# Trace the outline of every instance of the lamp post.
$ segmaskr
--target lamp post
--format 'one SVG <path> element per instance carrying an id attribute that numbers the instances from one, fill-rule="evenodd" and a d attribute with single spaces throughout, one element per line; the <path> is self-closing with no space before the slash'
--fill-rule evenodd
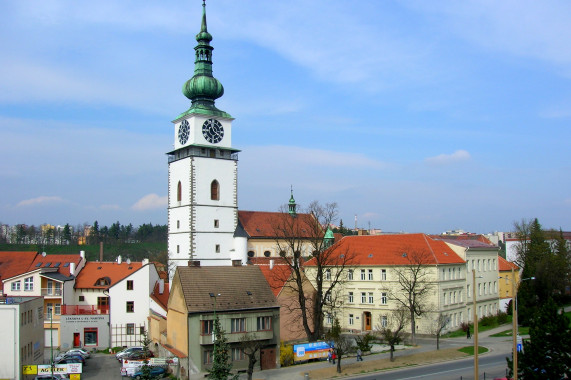
<path id="1" fill-rule="evenodd" d="M 472 269 L 473 285 L 473 310 L 474 332 L 474 379 L 477 380 L 478 378 L 478 321 L 476 307 L 476 273 L 475 269 Z"/>
<path id="2" fill-rule="evenodd" d="M 517 339 L 519 335 L 518 329 L 518 325 L 517 304 L 517 290 L 515 276 L 515 271 L 512 267 L 512 292 L 513 296 L 512 309 L 512 315 L 513 329 L 512 333 L 513 337 L 513 349 L 513 379 L 516 380 L 518 379 L 518 358 L 517 343 Z M 536 277 L 531 277 L 529 278 L 521 279 L 521 281 L 530 280 L 534 280 Z"/>

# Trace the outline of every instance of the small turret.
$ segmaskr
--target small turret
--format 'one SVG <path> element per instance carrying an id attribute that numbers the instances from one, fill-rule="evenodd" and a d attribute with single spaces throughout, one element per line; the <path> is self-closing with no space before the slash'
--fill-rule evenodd
<path id="1" fill-rule="evenodd" d="M 297 206 L 295 200 L 293 196 L 293 187 L 291 187 L 291 194 L 290 199 L 288 205 L 288 210 L 289 214 L 293 217 L 295 217 L 297 216 L 296 207 Z"/>

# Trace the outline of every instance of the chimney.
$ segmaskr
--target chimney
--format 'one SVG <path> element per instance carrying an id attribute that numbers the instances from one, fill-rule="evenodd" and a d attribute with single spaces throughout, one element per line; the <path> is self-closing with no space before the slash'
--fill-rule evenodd
<path id="1" fill-rule="evenodd" d="M 200 267 L 200 261 L 192 261 L 192 265 L 195 267 Z"/>
<path id="2" fill-rule="evenodd" d="M 158 283 L 159 285 L 159 294 L 163 294 L 164 292 L 164 279 L 159 279 Z"/>
<path id="3" fill-rule="evenodd" d="M 148 264 L 149 263 L 149 259 L 146 258 L 142 260 L 142 265 L 144 266 Z"/>
<path id="4" fill-rule="evenodd" d="M 274 261 L 275 260 L 271 259 L 270 258 L 269 265 L 270 270 L 272 270 L 274 266 Z"/>
<path id="5" fill-rule="evenodd" d="M 83 251 L 80 251 L 80 257 L 83 259 L 85 259 L 85 251 L 81 250 Z"/>
<path id="6" fill-rule="evenodd" d="M 119 266 L 122 262 L 122 258 L 120 254 L 117 258 L 117 264 L 119 264 Z"/>
<path id="7" fill-rule="evenodd" d="M 100 260 L 98 261 L 103 262 L 103 242 L 100 242 Z"/>
<path id="8" fill-rule="evenodd" d="M 75 275 L 75 263 L 70 263 L 69 269 L 70 271 L 70 275 Z"/>

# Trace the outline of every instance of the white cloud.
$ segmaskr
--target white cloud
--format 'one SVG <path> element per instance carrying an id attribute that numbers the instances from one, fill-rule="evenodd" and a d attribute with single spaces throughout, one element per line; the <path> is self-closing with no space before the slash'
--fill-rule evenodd
<path id="1" fill-rule="evenodd" d="M 62 198 L 58 196 L 40 196 L 35 198 L 24 200 L 20 202 L 15 206 L 18 207 L 23 207 L 39 205 L 48 204 L 58 203 L 63 202 Z"/>
<path id="2" fill-rule="evenodd" d="M 424 160 L 430 164 L 439 165 L 444 165 L 469 160 L 471 157 L 468 151 L 462 150 L 458 150 L 451 154 L 441 154 L 433 157 L 429 157 Z"/>
<path id="3" fill-rule="evenodd" d="M 154 193 L 146 195 L 136 202 L 131 208 L 132 209 L 138 211 L 142 211 L 156 209 L 163 209 L 167 207 L 167 196 L 162 197 Z"/>

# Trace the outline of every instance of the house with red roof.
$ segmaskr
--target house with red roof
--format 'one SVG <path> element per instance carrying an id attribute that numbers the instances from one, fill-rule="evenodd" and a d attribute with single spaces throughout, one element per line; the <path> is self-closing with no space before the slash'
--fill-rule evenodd
<path id="1" fill-rule="evenodd" d="M 424 234 L 395 234 L 391 235 L 357 236 L 347 236 L 330 247 L 332 256 L 351 255 L 350 260 L 345 269 L 344 279 L 331 298 L 335 305 L 329 308 L 329 314 L 325 316 L 325 326 L 331 326 L 334 319 L 338 318 L 343 329 L 355 332 L 364 332 L 382 328 L 390 324 L 391 315 L 400 305 L 397 299 L 403 296 L 402 286 L 399 281 L 399 276 L 407 276 L 410 268 L 419 267 L 421 275 L 417 277 L 421 284 L 429 289 L 422 302 L 428 312 L 416 319 L 416 332 L 422 334 L 431 334 L 439 313 L 451 318 L 446 330 L 457 329 L 466 318 L 466 297 L 465 284 L 467 275 L 464 260 L 444 242 L 432 239 Z M 315 262 L 311 260 L 304 266 L 309 279 L 316 277 L 307 273 L 315 267 Z M 335 277 L 334 268 L 325 271 L 324 287 L 331 277 Z"/>
<path id="2" fill-rule="evenodd" d="M 159 275 L 154 264 L 145 259 L 141 262 L 123 261 L 120 255 L 115 262 L 88 262 L 83 269 L 77 276 L 75 283 L 75 298 L 73 303 L 65 305 L 61 324 L 66 326 L 62 332 L 62 345 L 64 349 L 81 346 L 95 348 L 139 345 L 148 330 L 148 318 L 152 301 L 150 297 L 159 281 Z"/>
<path id="3" fill-rule="evenodd" d="M 238 211 L 239 226 L 247 240 L 247 259 L 259 257 L 279 257 L 281 251 L 286 251 L 289 249 L 287 241 L 285 241 L 283 229 L 286 229 L 288 237 L 292 237 L 298 240 L 298 248 L 303 257 L 310 256 L 314 248 L 313 239 L 322 238 L 321 230 L 316 235 L 316 219 L 310 214 L 296 213 L 294 217 L 287 213 L 283 212 L 243 211 Z"/>
<path id="4" fill-rule="evenodd" d="M 36 252 L 0 252 L 0 261 L 5 261 L 0 265 L 4 294 L 10 297 L 43 297 L 43 321 L 46 337 L 44 341 L 46 346 L 58 347 L 60 343 L 61 317 L 63 305 L 72 303 L 74 298 L 74 290 L 75 276 L 79 273 L 86 263 L 85 253 L 83 251 L 78 254 L 40 254 Z M 4 260 L 10 256 L 13 260 Z"/>
<path id="5" fill-rule="evenodd" d="M 306 339 L 306 335 L 302 321 L 297 288 L 292 279 L 292 270 L 286 261 L 279 257 L 255 257 L 250 259 L 250 264 L 258 266 L 273 292 L 280 306 L 280 340 L 288 342 Z M 315 289 L 309 280 L 304 277 L 303 285 L 304 295 L 307 305 L 310 305 L 315 295 Z M 309 314 L 309 325 L 313 331 L 313 322 Z"/>

